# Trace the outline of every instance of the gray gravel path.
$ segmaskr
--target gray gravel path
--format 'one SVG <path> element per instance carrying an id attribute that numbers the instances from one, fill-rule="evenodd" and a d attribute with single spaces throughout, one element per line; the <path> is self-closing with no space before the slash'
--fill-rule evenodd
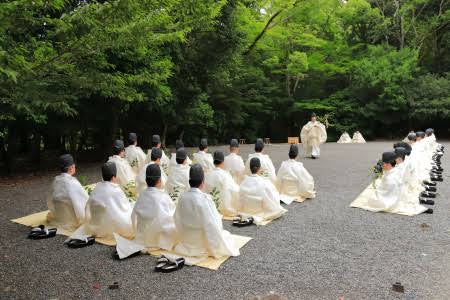
<path id="1" fill-rule="evenodd" d="M 153 273 L 155 258 L 147 255 L 120 261 L 111 259 L 113 248 L 97 244 L 85 249 L 69 249 L 63 245 L 64 237 L 60 236 L 49 240 L 33 241 L 26 239 L 29 228 L 9 222 L 10 219 L 46 209 L 46 198 L 53 174 L 3 183 L 0 187 L 0 237 L 2 241 L 0 251 L 0 299 L 130 298 L 135 299 L 248 299 L 273 292 L 290 299 L 337 299 L 342 296 L 346 299 L 450 299 L 450 225 L 449 179 L 450 160 L 447 152 L 443 159 L 445 181 L 439 185 L 434 214 L 411 217 L 369 212 L 348 206 L 370 182 L 369 169 L 377 160 L 382 151 L 390 149 L 392 142 L 371 142 L 363 145 L 340 145 L 332 143 L 322 146 L 322 156 L 319 160 L 301 159 L 316 180 L 317 198 L 303 203 L 294 203 L 287 207 L 289 212 L 269 225 L 261 227 L 234 228 L 225 220 L 224 227 L 233 233 L 254 237 L 241 251 L 241 256 L 229 259 L 217 272 L 193 266 L 171 274 Z M 265 150 L 272 158 L 277 169 L 287 155 L 288 145 L 268 145 Z M 80 166 L 79 174 L 88 176 L 91 183 L 99 179 L 99 164 Z M 390 291 L 391 284 L 399 280 L 405 287 L 405 295 Z M 251 145 L 241 147 L 244 157 L 251 151 Z M 119 281 L 120 289 L 110 290 L 108 285 Z M 421 228 L 422 223 L 429 224 L 429 228 Z M 450 143 L 446 143 L 446 150 L 450 152 Z"/>

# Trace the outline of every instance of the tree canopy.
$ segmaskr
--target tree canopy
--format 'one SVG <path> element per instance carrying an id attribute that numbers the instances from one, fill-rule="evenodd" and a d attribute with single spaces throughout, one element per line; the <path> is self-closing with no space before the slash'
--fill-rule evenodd
<path id="1" fill-rule="evenodd" d="M 85 0 L 7 0 L 0 3 L 0 128 L 1 161 L 11 172 L 23 157 L 39 166 L 45 153 L 88 153 L 92 159 L 105 158 L 114 138 L 126 136 L 128 132 L 137 132 L 144 147 L 148 147 L 152 134 L 160 133 L 165 144 L 173 144 L 176 138 L 182 138 L 187 145 L 196 145 L 200 137 L 208 136 L 211 143 L 228 142 L 230 138 L 245 138 L 251 142 L 257 137 L 271 137 L 273 141 L 286 141 L 287 136 L 296 136 L 312 111 L 328 119 L 330 140 L 336 139 L 344 131 L 360 131 L 369 138 L 401 136 L 411 129 L 433 126 L 443 135 L 448 134 L 450 111 L 450 62 L 449 3 L 445 0 L 130 0 L 95 1 Z"/>

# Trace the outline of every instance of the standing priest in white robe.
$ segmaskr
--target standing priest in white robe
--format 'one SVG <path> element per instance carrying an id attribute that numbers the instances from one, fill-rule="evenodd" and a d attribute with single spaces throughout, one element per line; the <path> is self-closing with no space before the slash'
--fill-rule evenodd
<path id="1" fill-rule="evenodd" d="M 238 214 L 245 216 L 253 216 L 256 224 L 277 218 L 284 214 L 287 210 L 280 206 L 280 195 L 271 181 L 266 178 L 261 176 L 261 163 L 259 158 L 255 157 L 250 160 L 249 164 L 252 175 L 246 177 L 240 186 L 238 210 Z"/>
<path id="2" fill-rule="evenodd" d="M 204 172 L 206 173 L 214 169 L 214 165 L 212 156 L 208 151 L 208 142 L 206 138 L 202 138 L 200 142 L 199 148 L 198 152 L 193 154 L 193 160 L 194 164 L 197 163 L 201 165 L 203 169 Z"/>
<path id="3" fill-rule="evenodd" d="M 164 151 L 161 147 L 161 139 L 159 135 L 156 134 L 152 136 L 152 148 L 148 150 L 147 156 L 145 162 L 147 164 L 151 162 L 151 153 L 153 148 L 157 148 L 161 149 L 162 153 L 161 159 L 160 162 L 160 166 L 165 173 L 167 174 L 169 170 L 170 164 L 170 160 L 167 156 Z"/>
<path id="4" fill-rule="evenodd" d="M 148 186 L 140 195 L 133 209 L 131 216 L 135 237 L 131 241 L 116 236 L 117 247 L 116 248 L 120 258 L 125 258 L 138 251 L 146 248 L 150 248 L 168 250 L 172 250 L 177 238 L 176 233 L 176 228 L 173 217 L 176 207 L 169 195 L 162 190 L 161 179 L 162 170 L 158 164 L 149 164 L 146 168 L 145 173 Z M 161 151 L 158 147 L 153 149 Z"/>
<path id="5" fill-rule="evenodd" d="M 272 161 L 269 156 L 263 153 L 264 143 L 262 139 L 258 138 L 255 143 L 255 153 L 249 154 L 248 158 L 246 162 L 246 175 L 252 175 L 250 164 L 251 158 L 258 158 L 260 162 L 260 175 L 264 177 L 269 179 L 273 184 L 276 184 L 276 173 L 275 168 Z"/>
<path id="6" fill-rule="evenodd" d="M 124 158 L 125 154 L 124 148 L 124 144 L 122 140 L 115 140 L 113 147 L 113 156 L 109 157 L 108 162 L 114 162 L 116 166 L 117 172 L 117 183 L 122 186 L 126 186 L 130 183 L 135 181 L 135 174 L 128 161 Z"/>
<path id="7" fill-rule="evenodd" d="M 169 172 L 168 176 L 170 173 L 170 168 L 177 165 L 176 156 L 176 152 L 171 154 L 170 165 Z M 176 151 L 181 148 L 184 148 L 184 144 L 182 140 L 176 140 L 175 147 L 175 149 Z M 190 156 L 186 155 L 186 164 L 188 165 L 192 165 L 192 160 L 188 157 Z"/>
<path id="8" fill-rule="evenodd" d="M 137 137 L 136 133 L 129 133 L 128 139 L 129 141 L 129 146 L 125 148 L 125 157 L 131 167 L 136 175 L 139 173 L 140 169 L 144 166 L 145 162 L 146 156 L 144 152 L 141 148 L 137 146 Z"/>
<path id="9" fill-rule="evenodd" d="M 161 148 L 157 148 L 155 147 L 149 151 L 151 161 L 145 165 L 144 166 L 140 171 L 136 178 L 136 191 L 138 195 L 142 192 L 147 189 L 147 181 L 146 177 L 147 177 L 146 172 L 149 165 L 155 164 L 161 167 L 162 162 L 161 161 L 163 154 L 162 155 L 163 152 Z M 162 168 L 161 169 L 161 178 L 160 187 L 164 190 L 166 182 L 167 182 L 167 176 Z"/>
<path id="10" fill-rule="evenodd" d="M 47 216 L 47 219 L 51 225 L 68 230 L 73 230 L 79 227 L 85 220 L 85 209 L 86 203 L 89 197 L 87 193 L 78 180 L 74 176 L 76 169 L 73 157 L 69 154 L 64 154 L 59 159 L 59 165 L 62 173 L 55 177 L 52 186 L 52 196 L 48 199 L 47 204 L 50 211 Z"/>
<path id="11" fill-rule="evenodd" d="M 166 184 L 166 190 L 172 199 L 173 201 L 177 201 L 182 193 L 190 189 L 189 182 L 189 173 L 190 167 L 187 163 L 187 151 L 183 148 L 179 148 L 176 153 L 176 165 L 171 167 L 171 171 L 168 177 Z"/>
<path id="12" fill-rule="evenodd" d="M 295 161 L 298 156 L 299 150 L 297 145 L 291 145 L 289 151 L 289 160 L 283 161 L 278 171 L 277 178 L 278 187 L 282 201 L 287 204 L 291 203 L 293 201 L 302 202 L 306 199 L 310 199 L 315 198 L 316 193 L 314 189 L 314 179 L 306 169 L 301 162 Z"/>
<path id="13" fill-rule="evenodd" d="M 205 191 L 209 194 L 218 205 L 219 211 L 222 215 L 231 217 L 236 215 L 236 211 L 239 194 L 239 186 L 233 179 L 231 175 L 224 167 L 225 157 L 223 151 L 215 151 L 213 156 L 215 168 L 206 174 L 205 181 Z"/>
<path id="14" fill-rule="evenodd" d="M 311 117 L 311 121 L 304 125 L 301 131 L 301 141 L 306 152 L 306 156 L 310 156 L 314 159 L 320 156 L 320 145 L 326 142 L 327 136 L 326 128 L 323 124 L 316 120 L 316 114 L 312 112 Z"/>
<path id="15" fill-rule="evenodd" d="M 217 258 L 224 256 L 239 256 L 239 248 L 234 244 L 234 240 L 229 232 L 223 229 L 221 216 L 218 212 L 210 196 L 202 191 L 204 188 L 204 172 L 202 166 L 195 164 L 190 168 L 189 179 L 189 183 L 191 187 L 187 192 L 183 193 L 178 202 L 175 213 L 174 218 L 179 238 L 179 242 L 174 248 L 176 252 L 182 255 L 193 257 L 204 257 L 211 256 Z"/>
<path id="16" fill-rule="evenodd" d="M 88 236 L 102 237 L 108 239 L 113 239 L 113 232 L 125 237 L 133 237 L 133 229 L 131 220 L 132 206 L 124 193 L 118 184 L 116 163 L 112 162 L 107 162 L 102 167 L 102 173 L 103 181 L 97 184 L 89 197 L 86 206 L 86 214 L 85 223 L 79 228 L 78 228 L 70 238 L 73 239 L 82 239 Z"/>
<path id="17" fill-rule="evenodd" d="M 230 154 L 225 157 L 224 166 L 225 170 L 229 171 L 232 177 L 237 184 L 241 183 L 245 176 L 245 167 L 244 162 L 242 158 L 239 154 L 239 144 L 237 139 L 232 139 L 230 143 Z"/>

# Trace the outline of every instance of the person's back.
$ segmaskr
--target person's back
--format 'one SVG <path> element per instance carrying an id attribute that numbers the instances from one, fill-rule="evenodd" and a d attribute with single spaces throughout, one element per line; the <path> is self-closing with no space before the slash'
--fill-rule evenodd
<path id="1" fill-rule="evenodd" d="M 176 155 L 177 164 L 171 167 L 171 172 L 167 179 L 166 186 L 166 190 L 172 199 L 173 201 L 177 201 L 182 193 L 189 189 L 189 174 L 190 166 L 186 163 L 187 154 L 184 148 L 178 148 Z"/>
<path id="2" fill-rule="evenodd" d="M 200 165 L 203 169 L 205 173 L 206 173 L 214 169 L 213 158 L 211 154 L 207 153 L 208 149 L 208 144 L 206 139 L 201 139 L 198 152 L 193 154 L 193 163 L 196 163 Z"/>
<path id="3" fill-rule="evenodd" d="M 47 202 L 50 211 L 47 217 L 48 220 L 51 225 L 70 230 L 76 229 L 78 227 L 84 222 L 85 216 L 85 207 L 89 196 L 76 178 L 72 176 L 75 172 L 75 164 L 71 155 L 67 154 L 60 157 L 60 164 L 62 173 L 54 178 L 52 185 L 52 194 Z"/>
<path id="4" fill-rule="evenodd" d="M 125 148 L 125 158 L 128 162 L 132 169 L 135 174 L 136 175 L 137 175 L 139 171 L 143 166 L 145 162 L 146 156 L 142 149 L 138 146 L 137 145 L 137 137 L 136 133 L 130 133 L 128 138 L 129 140 L 129 146 Z"/>
<path id="5" fill-rule="evenodd" d="M 119 140 L 115 140 L 113 148 L 113 156 L 109 157 L 108 162 L 115 163 L 117 172 L 117 180 L 119 185 L 124 186 L 134 182 L 136 175 L 128 162 L 124 157 L 125 155 L 125 151 L 123 141 Z"/>
<path id="6" fill-rule="evenodd" d="M 250 168 L 250 162 L 252 158 L 258 158 L 260 162 L 260 172 L 261 176 L 268 178 L 274 185 L 276 182 L 276 173 L 275 168 L 272 161 L 269 156 L 263 153 L 264 145 L 262 139 L 257 139 L 255 146 L 255 153 L 249 154 L 248 158 L 245 165 L 246 170 L 246 174 L 248 175 L 252 174 Z"/>
<path id="7" fill-rule="evenodd" d="M 145 166 L 141 169 L 136 177 L 136 190 L 138 195 L 146 189 L 147 189 L 146 174 L 147 167 L 150 165 L 155 164 L 159 165 L 161 168 L 161 189 L 165 189 L 165 185 L 167 181 L 167 176 L 164 171 L 162 165 L 162 160 L 161 162 L 163 152 L 162 149 L 154 147 L 149 151 L 150 155 L 150 162 L 144 165 Z"/>
<path id="8" fill-rule="evenodd" d="M 239 250 L 235 245 L 229 232 L 223 230 L 221 217 L 216 208 L 210 196 L 201 191 L 204 185 L 204 174 L 200 165 L 196 164 L 190 169 L 190 181 L 191 189 L 181 195 L 176 208 L 174 218 L 179 238 L 179 242 L 175 247 L 175 252 L 188 256 L 210 256 L 219 257 L 227 255 L 234 256 L 239 255 Z"/>

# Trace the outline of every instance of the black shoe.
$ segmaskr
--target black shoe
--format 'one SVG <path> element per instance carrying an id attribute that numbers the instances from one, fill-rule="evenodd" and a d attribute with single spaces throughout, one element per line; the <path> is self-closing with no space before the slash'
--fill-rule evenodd
<path id="1" fill-rule="evenodd" d="M 420 195 L 420 197 L 429 198 L 436 198 L 436 194 L 434 193 L 426 192 L 422 192 Z"/>
<path id="2" fill-rule="evenodd" d="M 430 182 L 424 181 L 423 184 L 426 184 L 424 185 L 435 187 L 437 185 L 436 182 Z"/>
<path id="3" fill-rule="evenodd" d="M 440 182 L 444 181 L 443 180 L 443 178 L 441 177 L 431 177 L 431 180 L 435 182 L 439 181 Z"/>
<path id="4" fill-rule="evenodd" d="M 424 212 L 424 213 L 429 214 L 433 214 L 433 209 L 429 208 L 425 211 Z"/>
<path id="5" fill-rule="evenodd" d="M 436 187 L 425 186 L 425 190 L 428 192 L 434 192 L 434 194 L 437 190 Z"/>
<path id="6" fill-rule="evenodd" d="M 430 205 L 434 205 L 436 203 L 432 200 L 428 200 L 430 199 L 424 200 L 426 199 L 421 199 L 419 200 L 420 204 Z"/>

